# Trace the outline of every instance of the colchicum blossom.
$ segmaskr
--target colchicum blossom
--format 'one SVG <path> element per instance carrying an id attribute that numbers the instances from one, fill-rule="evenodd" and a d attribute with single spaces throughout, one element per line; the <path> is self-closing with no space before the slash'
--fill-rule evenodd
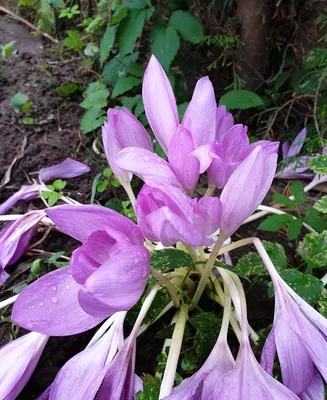
<path id="1" fill-rule="evenodd" d="M 306 172 L 309 168 L 307 164 L 311 157 L 309 156 L 301 156 L 295 161 L 290 163 L 286 166 L 276 173 L 275 178 L 286 179 L 313 179 L 314 174 Z M 283 159 L 291 158 L 297 156 L 301 152 L 307 132 L 305 127 L 296 137 L 293 142 L 289 140 L 283 143 L 282 148 L 282 153 Z"/>
<path id="2" fill-rule="evenodd" d="M 324 386 L 320 375 L 321 374 L 327 383 L 327 364 L 326 360 L 327 348 L 327 320 L 295 293 L 281 278 L 267 255 L 265 254 L 264 260 L 273 282 L 275 293 L 275 310 L 273 327 L 268 337 L 262 352 L 261 364 L 268 373 L 272 374 L 275 356 L 277 352 L 281 369 L 283 384 L 295 393 L 302 399 L 325 400 Z M 263 252 L 267 253 L 259 241 L 255 246 Z"/>
<path id="3" fill-rule="evenodd" d="M 0 215 L 5 214 L 19 201 L 22 200 L 27 202 L 39 197 L 41 191 L 46 190 L 44 182 L 51 180 L 55 178 L 73 178 L 88 173 L 90 170 L 90 168 L 84 164 L 74 160 L 70 158 L 66 158 L 63 162 L 53 166 L 45 168 L 40 169 L 39 174 L 39 180 L 41 185 L 36 184 L 30 185 L 23 185 L 15 194 L 8 198 L 5 202 L 0 205 Z"/>
<path id="4" fill-rule="evenodd" d="M 70 266 L 49 273 L 30 285 L 21 292 L 13 307 L 12 320 L 24 328 L 53 336 L 60 336 L 69 335 L 85 331 L 100 323 L 105 318 L 116 312 L 128 310 L 137 302 L 144 290 L 149 274 L 149 252 L 143 245 L 143 237 L 139 229 L 131 220 L 112 210 L 99 206 L 58 206 L 46 210 L 48 215 L 63 232 L 82 242 L 82 246 L 73 252 Z"/>
<path id="5" fill-rule="evenodd" d="M 15 400 L 30 378 L 40 358 L 44 348 L 48 340 L 48 337 L 39 333 L 31 332 L 9 343 L 0 349 L 0 398 L 4 400 Z"/>

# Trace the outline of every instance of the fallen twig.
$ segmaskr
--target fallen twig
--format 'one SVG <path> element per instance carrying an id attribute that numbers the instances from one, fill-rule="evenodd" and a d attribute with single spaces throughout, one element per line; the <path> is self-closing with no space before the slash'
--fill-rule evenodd
<path id="1" fill-rule="evenodd" d="M 12 169 L 17 161 L 23 158 L 25 149 L 27 144 L 27 137 L 25 136 L 23 140 L 21 148 L 19 151 L 19 152 L 13 159 L 4 175 L 0 183 L 0 188 L 1 188 L 7 184 L 9 182 L 10 182 L 11 177 L 11 173 Z"/>

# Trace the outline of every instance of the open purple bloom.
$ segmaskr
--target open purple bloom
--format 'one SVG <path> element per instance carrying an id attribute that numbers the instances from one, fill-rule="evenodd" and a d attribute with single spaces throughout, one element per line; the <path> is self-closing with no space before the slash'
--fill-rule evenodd
<path id="1" fill-rule="evenodd" d="M 32 238 L 37 232 L 37 227 L 42 218 L 46 215 L 44 211 L 33 211 L 28 213 L 16 220 L 8 223 L 6 227 L 0 232 L 0 268 L 4 269 L 5 267 L 13 264 L 20 258 L 27 248 Z"/>
<path id="2" fill-rule="evenodd" d="M 0 357 L 1 361 L 0 366 L 0 398 L 6 400 L 15 400 L 30 378 L 40 358 L 44 348 L 48 340 L 48 337 L 38 333 L 31 332 L 9 343 L 0 349 Z"/>
<path id="3" fill-rule="evenodd" d="M 86 165 L 80 162 L 74 160 L 68 157 L 62 162 L 53 166 L 45 168 L 40 169 L 39 174 L 39 181 L 42 183 L 51 180 L 55 178 L 72 178 L 80 176 L 85 174 L 89 172 L 90 168 Z"/>
<path id="4" fill-rule="evenodd" d="M 290 163 L 285 167 L 276 173 L 275 178 L 286 179 L 313 179 L 314 174 L 306 172 L 309 168 L 307 164 L 311 157 L 309 156 L 302 156 L 295 161 Z M 296 156 L 301 152 L 307 132 L 305 127 L 296 137 L 293 142 L 289 140 L 283 143 L 282 148 L 282 153 L 283 159 L 290 158 Z"/>
<path id="5" fill-rule="evenodd" d="M 149 275 L 149 252 L 143 245 L 143 237 L 138 227 L 130 220 L 112 210 L 99 206 L 59 206 L 47 209 L 47 215 L 67 234 L 82 242 L 82 246 L 73 252 L 70 266 L 47 274 L 23 290 L 16 302 L 13 309 L 12 318 L 21 326 L 38 332 L 56 336 L 68 335 L 84 331 L 96 325 L 106 317 L 116 312 L 130 309 L 137 302 L 143 291 Z M 42 311 L 46 309 L 46 314 Z"/>

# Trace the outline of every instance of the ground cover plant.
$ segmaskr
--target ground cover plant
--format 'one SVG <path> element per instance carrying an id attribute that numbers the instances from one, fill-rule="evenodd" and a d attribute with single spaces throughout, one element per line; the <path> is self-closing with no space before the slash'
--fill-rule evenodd
<path id="1" fill-rule="evenodd" d="M 264 73 L 249 55 L 244 26 L 234 31 L 230 21 L 243 10 L 242 2 L 214 4 L 222 31 L 213 33 L 200 5 L 177 2 L 165 4 L 139 1 L 84 3 L 21 0 L 12 11 L 3 7 L 1 11 L 28 26 L 52 44 L 46 45 L 47 53 L 27 54 L 13 36 L 3 41 L 1 74 L 6 94 L 3 117 L 6 149 L 16 150 L 2 155 L 0 258 L 0 360 L 0 398 L 83 399 L 325 399 L 327 331 L 326 206 L 327 157 L 324 122 L 325 73 L 324 46 L 325 11 L 316 9 L 315 26 L 322 31 L 316 47 L 307 48 L 299 65 L 292 71 L 288 59 L 292 55 L 289 36 L 281 37 L 280 48 L 267 50 L 280 55 L 279 64 L 271 62 L 269 73 L 274 77 L 261 80 L 246 67 L 250 61 L 257 72 Z M 224 77 L 215 94 L 215 73 L 219 69 Z M 45 43 L 37 36 L 31 50 L 38 48 Z M 13 73 L 20 59 L 19 74 Z M 265 2 L 264 15 L 271 5 Z"/>

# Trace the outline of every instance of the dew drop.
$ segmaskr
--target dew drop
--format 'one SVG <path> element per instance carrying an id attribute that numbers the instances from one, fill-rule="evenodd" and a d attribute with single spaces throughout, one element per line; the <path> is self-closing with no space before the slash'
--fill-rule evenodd
<path id="1" fill-rule="evenodd" d="M 58 289 L 57 288 L 56 286 L 53 286 L 52 289 L 54 292 Z"/>
<path id="2" fill-rule="evenodd" d="M 39 304 L 40 307 L 43 307 L 44 305 L 43 301 L 42 303 L 41 301 Z"/>
<path id="3" fill-rule="evenodd" d="M 67 284 L 65 288 L 68 290 L 70 289 L 70 286 L 68 285 Z"/>
<path id="4" fill-rule="evenodd" d="M 160 172 L 164 172 L 164 168 L 160 168 Z"/>
<path id="5" fill-rule="evenodd" d="M 59 300 L 55 297 L 53 297 L 51 301 L 53 302 L 51 303 L 57 303 L 58 301 Z"/>
<path id="6" fill-rule="evenodd" d="M 149 157 L 147 156 L 145 156 L 141 157 L 145 160 L 143 161 L 149 161 Z"/>

